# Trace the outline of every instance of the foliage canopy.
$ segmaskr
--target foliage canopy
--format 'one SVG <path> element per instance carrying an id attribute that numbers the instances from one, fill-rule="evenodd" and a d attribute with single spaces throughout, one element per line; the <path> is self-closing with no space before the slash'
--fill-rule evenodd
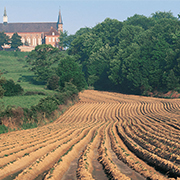
<path id="1" fill-rule="evenodd" d="M 126 93 L 145 94 L 150 91 L 154 91 L 156 90 L 161 91 L 174 90 L 180 86 L 180 39 L 180 21 L 170 12 L 154 12 L 151 17 L 144 17 L 146 16 L 136 14 L 123 22 L 119 22 L 118 20 L 106 18 L 104 22 L 98 24 L 92 28 L 82 28 L 70 39 L 73 39 L 67 51 L 69 55 L 73 55 L 82 65 L 83 71 L 88 85 L 93 86 L 98 89 L 109 90 L 113 90 Z"/>
<path id="2" fill-rule="evenodd" d="M 15 48 L 16 49 L 20 46 L 22 45 L 21 38 L 21 36 L 20 36 L 16 33 L 15 32 L 11 38 L 11 48 Z"/>
<path id="3" fill-rule="evenodd" d="M 0 78 L 0 97 L 1 99 L 3 96 L 5 91 L 2 86 L 5 82 L 5 79 L 3 78 Z M 0 71 L 0 77 L 1 77 L 2 73 Z"/>
<path id="4" fill-rule="evenodd" d="M 10 44 L 10 40 L 9 36 L 7 36 L 4 32 L 0 32 L 0 46 L 3 46 L 5 44 Z"/>
<path id="5" fill-rule="evenodd" d="M 60 57 L 60 53 L 59 49 L 52 46 L 53 45 L 48 45 L 45 44 L 41 45 L 36 46 L 35 50 L 34 50 L 28 54 L 27 61 L 31 66 L 30 70 L 34 72 L 35 76 L 36 74 L 35 80 L 43 82 L 47 82 L 50 76 L 51 77 L 54 73 L 53 66 L 58 60 L 59 62 Z"/>
<path id="6" fill-rule="evenodd" d="M 89 86 L 93 86 L 97 89 L 106 90 L 111 90 L 125 93 L 142 94 L 146 94 L 151 91 L 163 91 L 174 90 L 180 86 L 180 22 L 170 11 L 168 12 L 153 12 L 151 17 L 144 17 L 146 16 L 136 14 L 123 22 L 113 19 L 107 18 L 101 23 L 92 28 L 82 28 L 73 35 L 68 36 L 67 30 L 61 33 L 60 42 L 60 46 L 68 49 L 63 55 L 59 50 L 48 45 L 37 46 L 35 50 L 31 52 L 28 57 L 28 61 L 32 66 L 31 70 L 36 74 L 36 80 L 41 81 L 48 82 L 47 87 L 51 89 L 60 89 L 62 90 L 67 82 L 71 83 L 77 87 L 79 91 L 88 84 Z M 58 66 L 53 66 L 58 61 Z"/>

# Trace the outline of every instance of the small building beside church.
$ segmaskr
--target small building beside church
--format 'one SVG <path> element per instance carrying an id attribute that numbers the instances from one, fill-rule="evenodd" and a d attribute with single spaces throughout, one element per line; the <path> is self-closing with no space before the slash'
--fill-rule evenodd
<path id="1" fill-rule="evenodd" d="M 44 22 L 34 23 L 36 22 L 28 23 L 10 23 L 8 22 L 8 18 L 6 10 L 6 8 L 4 8 L 3 23 L 0 23 L 0 32 L 3 32 L 11 38 L 13 34 L 17 32 L 20 37 L 21 35 L 21 40 L 23 44 L 23 46 L 19 47 L 21 50 L 22 51 L 30 51 L 34 49 L 36 47 L 35 46 L 43 44 L 50 44 L 55 47 L 59 47 L 58 43 L 59 41 L 60 32 L 63 32 L 63 23 L 62 18 L 60 10 L 58 16 L 58 21 L 56 22 Z"/>

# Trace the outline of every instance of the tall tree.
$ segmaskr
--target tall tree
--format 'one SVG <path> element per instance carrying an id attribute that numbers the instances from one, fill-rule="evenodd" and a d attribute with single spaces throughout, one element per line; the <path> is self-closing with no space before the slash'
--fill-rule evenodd
<path id="1" fill-rule="evenodd" d="M 155 20 L 154 19 L 149 17 L 149 18 L 143 15 L 141 15 L 135 14 L 134 16 L 127 18 L 127 19 L 124 23 L 128 24 L 129 25 L 139 26 L 146 30 L 148 29 L 155 24 Z"/>
<path id="2" fill-rule="evenodd" d="M 65 49 L 69 47 L 70 47 L 72 40 L 73 42 L 74 36 L 73 35 L 69 35 L 68 37 L 68 32 L 65 30 L 64 32 L 60 32 L 60 35 L 59 40 L 60 40 L 59 44 L 62 49 L 64 48 Z"/>
<path id="3" fill-rule="evenodd" d="M 10 44 L 10 43 L 9 40 L 10 42 L 9 36 L 7 36 L 4 32 L 0 32 L 0 46 L 3 46 L 5 44 Z"/>
<path id="4" fill-rule="evenodd" d="M 89 77 L 88 78 L 88 83 L 90 86 L 94 86 L 94 83 L 101 78 L 102 82 L 103 83 L 104 83 L 103 78 L 108 77 L 107 72 L 109 69 L 109 62 L 112 57 L 113 52 L 114 53 L 108 44 L 106 44 L 106 45 L 100 48 L 97 52 L 93 52 L 89 58 L 88 64 L 87 65 Z"/>
<path id="5" fill-rule="evenodd" d="M 164 18 L 172 19 L 176 19 L 178 18 L 174 17 L 172 12 L 171 11 L 167 12 L 163 12 L 159 11 L 158 12 L 152 13 L 152 18 L 153 18 L 157 20 Z"/>
<path id="6" fill-rule="evenodd" d="M 45 44 L 41 45 L 36 46 L 35 50 L 31 51 L 28 56 L 27 59 L 27 61 L 31 66 L 30 70 L 34 72 L 36 76 L 35 79 L 36 80 L 42 82 L 47 82 L 50 77 L 54 74 L 54 70 L 53 67 L 52 67 L 55 62 L 59 61 L 62 54 L 63 53 L 60 53 L 59 49 L 52 46 L 53 45 L 48 45 Z"/>
<path id="7" fill-rule="evenodd" d="M 58 66 L 57 73 L 60 79 L 59 82 L 60 88 L 62 89 L 64 88 L 66 83 L 69 82 L 70 82 L 76 86 L 79 91 L 80 91 L 86 86 L 86 82 L 83 74 L 81 65 L 79 63 L 75 62 L 75 58 L 72 56 L 70 56 L 68 55 L 63 58 L 62 57 Z"/>
<path id="8" fill-rule="evenodd" d="M 175 88 L 179 86 L 179 80 L 175 75 L 173 70 L 171 69 L 167 78 L 167 86 L 169 90 L 174 90 Z"/>
<path id="9" fill-rule="evenodd" d="M 121 92 L 136 93 L 140 94 L 148 91 L 161 90 L 167 90 L 170 88 L 174 88 L 179 86 L 180 74 L 180 43 L 179 39 L 180 35 L 180 21 L 176 18 L 175 18 L 171 12 L 156 12 L 149 18 L 137 14 L 123 22 L 121 22 L 107 18 L 104 22 L 98 24 L 91 29 L 82 29 L 77 33 L 76 33 L 72 42 L 68 50 L 68 54 L 75 55 L 77 61 L 82 64 L 84 74 L 89 85 L 93 85 L 97 88 L 96 84 L 103 86 L 104 84 L 108 84 L 107 76 L 111 82 L 116 85 Z M 174 82 L 170 84 L 170 79 L 173 78 Z"/>
<path id="10" fill-rule="evenodd" d="M 21 36 L 20 36 L 16 33 L 15 32 L 11 38 L 11 48 L 15 48 L 16 49 L 20 46 L 22 45 L 21 38 Z"/>

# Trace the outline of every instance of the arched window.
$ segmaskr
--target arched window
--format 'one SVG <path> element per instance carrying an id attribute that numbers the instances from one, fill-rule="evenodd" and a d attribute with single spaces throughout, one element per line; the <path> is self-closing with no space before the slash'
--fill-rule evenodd
<path id="1" fill-rule="evenodd" d="M 40 37 L 38 40 L 38 45 L 41 45 L 42 43 L 42 41 Z"/>
<path id="2" fill-rule="evenodd" d="M 33 39 L 33 46 L 36 46 L 37 45 L 35 36 Z"/>
<path id="3" fill-rule="evenodd" d="M 31 40 L 28 36 L 27 41 L 29 45 L 31 44 Z"/>
<path id="4" fill-rule="evenodd" d="M 24 45 L 25 42 L 25 38 L 23 37 L 22 36 L 21 40 Z"/>

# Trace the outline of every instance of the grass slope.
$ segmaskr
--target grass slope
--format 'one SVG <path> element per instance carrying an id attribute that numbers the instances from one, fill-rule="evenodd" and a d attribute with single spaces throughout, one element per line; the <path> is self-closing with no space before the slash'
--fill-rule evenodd
<path id="1" fill-rule="evenodd" d="M 42 92 L 48 95 L 48 94 L 52 94 L 55 92 L 48 90 L 44 89 L 44 85 L 40 85 L 34 84 L 33 79 L 34 74 L 30 71 L 25 59 L 28 54 L 27 52 L 12 52 L 0 51 L 0 70 L 3 74 L 2 77 L 5 77 L 7 80 L 12 79 L 17 83 L 21 85 L 23 88 L 25 92 L 30 91 L 35 91 Z M 32 95 L 30 96 L 21 96 L 7 97 L 3 97 L 3 99 L 0 99 L 0 103 L 4 105 L 5 107 L 9 105 L 19 106 L 28 108 L 33 105 L 37 104 L 39 100 L 43 97 L 47 97 L 46 96 L 40 95 Z"/>

